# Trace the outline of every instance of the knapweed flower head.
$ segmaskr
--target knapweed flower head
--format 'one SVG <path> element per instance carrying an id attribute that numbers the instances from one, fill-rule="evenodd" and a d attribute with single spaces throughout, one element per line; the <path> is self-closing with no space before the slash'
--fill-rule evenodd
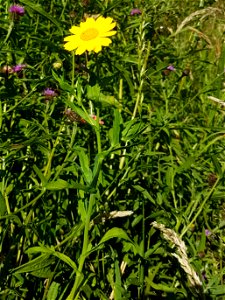
<path id="1" fill-rule="evenodd" d="M 54 90 L 50 88 L 46 88 L 46 90 L 45 88 L 42 94 L 44 97 L 45 95 L 45 98 L 49 100 L 50 99 L 58 95 Z"/>
<path id="2" fill-rule="evenodd" d="M 19 5 L 11 5 L 9 9 L 9 12 L 17 15 L 22 16 L 24 15 L 25 11 L 24 7 L 23 7 Z"/>
<path id="3" fill-rule="evenodd" d="M 212 233 L 210 230 L 206 229 L 205 230 L 205 234 L 206 236 L 210 236 Z"/>
<path id="4" fill-rule="evenodd" d="M 135 8 L 131 10 L 130 15 L 132 16 L 137 15 L 141 15 L 142 13 L 140 9 L 136 8 Z"/>
<path id="5" fill-rule="evenodd" d="M 162 72 L 162 74 L 164 77 L 167 76 L 172 72 L 176 70 L 174 66 L 171 64 L 172 65 L 168 65 L 166 68 L 166 70 L 165 68 Z"/>
<path id="6" fill-rule="evenodd" d="M 76 113 L 69 108 L 67 108 L 66 110 L 65 108 L 64 114 L 70 122 L 75 122 L 83 124 L 84 124 L 88 123 L 81 117 Z M 90 116 L 93 120 L 97 120 L 97 116 L 92 114 Z M 104 123 L 104 121 L 100 119 L 98 121 L 100 125 L 103 125 Z"/>
<path id="7" fill-rule="evenodd" d="M 97 120 L 97 116 L 92 114 L 92 115 L 89 116 L 94 120 Z M 98 121 L 100 125 L 104 125 L 104 121 L 100 119 Z"/>
<path id="8" fill-rule="evenodd" d="M 73 35 L 63 38 L 66 43 L 64 46 L 66 50 L 71 51 L 76 50 L 75 54 L 80 55 L 87 51 L 93 51 L 97 53 L 101 51 L 103 46 L 107 46 L 111 43 L 111 39 L 107 37 L 116 35 L 116 31 L 111 31 L 116 25 L 112 18 L 108 17 L 105 18 L 101 16 L 96 19 L 92 18 L 94 17 L 87 18 L 85 22 L 81 22 L 79 26 L 72 26 L 70 31 Z"/>
<path id="9" fill-rule="evenodd" d="M 171 71 L 175 71 L 176 70 L 174 66 L 173 65 L 169 65 L 168 67 L 167 65 L 167 70 Z"/>
<path id="10" fill-rule="evenodd" d="M 17 73 L 21 72 L 25 67 L 26 69 L 26 64 L 20 64 L 16 65 L 12 67 L 12 71 L 13 73 Z"/>

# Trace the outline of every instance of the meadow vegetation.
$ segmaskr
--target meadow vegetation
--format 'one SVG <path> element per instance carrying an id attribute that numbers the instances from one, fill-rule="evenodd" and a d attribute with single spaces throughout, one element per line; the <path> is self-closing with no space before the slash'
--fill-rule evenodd
<path id="1" fill-rule="evenodd" d="M 0 130 L 0 298 L 9 300 L 22 299 L 36 300 L 115 299 L 225 299 L 224 275 L 225 219 L 225 48 L 224 44 L 225 22 L 225 5 L 223 0 L 148 0 L 48 0 L 21 0 L 16 3 L 8 0 L 0 0 Z M 111 19 L 117 25 L 109 30 L 115 31 L 98 51 L 91 43 L 89 51 L 65 49 L 65 38 L 71 35 L 70 28 L 90 20 L 98 22 L 100 16 Z"/>

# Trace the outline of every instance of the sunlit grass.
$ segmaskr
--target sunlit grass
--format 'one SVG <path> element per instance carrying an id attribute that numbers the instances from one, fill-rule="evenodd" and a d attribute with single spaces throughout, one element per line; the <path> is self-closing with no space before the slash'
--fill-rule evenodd
<path id="1" fill-rule="evenodd" d="M 224 195 L 224 139 L 225 135 L 224 118 L 224 74 L 225 60 L 224 37 L 224 1 L 135 1 L 53 1 L 39 1 L 35 3 L 27 0 L 20 0 L 19 7 L 12 7 L 13 3 L 0 0 L 1 23 L 0 60 L 0 234 L 0 266 L 1 272 L 0 299 L 69 300 L 82 299 L 223 299 L 225 294 L 224 284 L 224 234 L 225 216 Z M 79 55 L 64 49 L 64 38 L 70 34 L 69 29 L 92 17 L 96 20 L 100 15 L 116 22 L 116 28 L 105 28 L 106 32 L 112 29 L 117 33 L 110 37 L 111 43 L 85 45 L 86 49 L 99 51 L 80 51 Z"/>

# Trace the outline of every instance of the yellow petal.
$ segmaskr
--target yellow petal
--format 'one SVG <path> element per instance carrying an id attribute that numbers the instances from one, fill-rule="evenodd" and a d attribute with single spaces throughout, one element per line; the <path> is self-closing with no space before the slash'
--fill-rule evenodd
<path id="1" fill-rule="evenodd" d="M 104 32 L 99 34 L 100 37 L 105 37 L 114 35 L 118 32 L 116 31 L 107 31 L 109 32 Z"/>
<path id="2" fill-rule="evenodd" d="M 108 46 L 112 41 L 108 38 L 101 38 L 99 39 L 100 43 L 98 44 L 101 44 L 103 46 Z"/>
<path id="3" fill-rule="evenodd" d="M 65 44 L 64 47 L 66 50 L 71 51 L 76 49 L 78 47 L 75 45 L 73 44 L 75 43 L 69 42 Z"/>
<path id="4" fill-rule="evenodd" d="M 80 55 L 84 53 L 86 51 L 86 47 L 84 45 L 80 45 L 77 49 L 76 51 L 76 55 Z"/>
<path id="5" fill-rule="evenodd" d="M 97 53 L 101 51 L 102 49 L 101 45 L 99 45 L 97 46 L 92 50 L 96 53 Z"/>
<path id="6" fill-rule="evenodd" d="M 76 26 L 72 26 L 70 30 L 69 31 L 74 34 L 79 34 L 81 30 L 80 27 Z"/>

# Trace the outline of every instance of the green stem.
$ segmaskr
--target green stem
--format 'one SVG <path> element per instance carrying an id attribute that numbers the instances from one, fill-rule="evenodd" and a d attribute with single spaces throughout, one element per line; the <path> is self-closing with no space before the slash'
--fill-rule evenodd
<path id="1" fill-rule="evenodd" d="M 74 100 L 75 91 L 74 93 L 75 85 L 75 53 L 73 50 L 72 55 L 72 75 L 71 82 L 71 86 L 73 90 L 73 92 L 70 96 L 69 94 L 70 98 L 70 101 L 73 102 Z"/>
<path id="2" fill-rule="evenodd" d="M 78 269 L 76 273 L 76 276 L 74 284 L 72 289 L 69 295 L 66 300 L 74 300 L 78 299 L 79 295 L 79 294 L 78 290 L 81 284 L 83 279 L 83 275 L 82 272 L 85 261 L 89 243 L 89 230 L 91 217 L 93 210 L 93 209 L 95 202 L 95 196 L 94 194 L 90 194 L 90 196 L 87 213 L 85 221 L 85 226 L 84 230 L 83 243 L 82 252 L 79 261 Z"/>
<path id="3" fill-rule="evenodd" d="M 97 141 L 98 153 L 101 153 L 102 151 L 101 146 L 101 142 L 100 129 L 98 124 L 96 127 L 95 125 L 95 130 Z"/>
<path id="4" fill-rule="evenodd" d="M 45 169 L 44 176 L 47 176 L 47 178 L 50 178 L 51 174 L 51 165 L 52 161 L 55 151 L 57 145 L 58 145 L 60 137 L 61 138 L 60 134 L 62 130 L 64 125 L 61 125 L 58 132 L 57 137 L 54 144 L 48 159 L 48 161 Z"/>
<path id="5" fill-rule="evenodd" d="M 145 250 L 145 216 L 145 201 L 143 198 L 142 205 L 142 218 L 143 216 L 142 223 L 142 240 L 140 252 L 141 252 L 141 257 L 144 258 Z M 140 267 L 140 273 L 139 290 L 139 299 L 144 299 L 144 273 L 145 269 L 144 262 L 142 259 Z"/>
<path id="6" fill-rule="evenodd" d="M 72 88 L 74 88 L 75 76 L 75 53 L 73 50 L 72 55 L 72 82 L 71 80 L 72 84 Z"/>

